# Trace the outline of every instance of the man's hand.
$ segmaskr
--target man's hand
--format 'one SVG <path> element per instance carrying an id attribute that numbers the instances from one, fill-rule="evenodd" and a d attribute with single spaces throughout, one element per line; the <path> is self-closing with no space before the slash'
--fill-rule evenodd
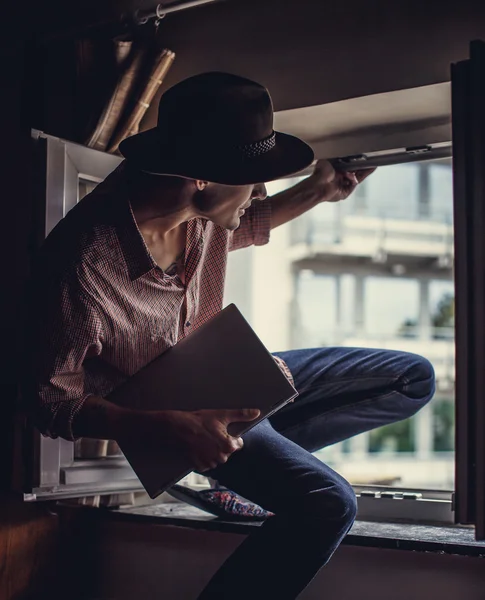
<path id="1" fill-rule="evenodd" d="M 202 410 L 193 412 L 169 410 L 138 413 L 138 417 L 132 423 L 132 429 L 128 434 L 130 438 L 128 441 L 131 445 L 142 438 L 144 444 L 154 449 L 158 447 L 168 447 L 186 456 L 197 471 L 201 472 L 215 468 L 220 464 L 227 462 L 231 455 L 243 447 L 243 440 L 239 437 L 233 437 L 227 431 L 228 424 L 236 422 L 250 422 L 258 418 L 260 411 L 256 409 L 235 409 L 231 410 Z M 123 447 L 123 438 L 119 442 Z"/>
<path id="2" fill-rule="evenodd" d="M 175 452 L 185 455 L 196 469 L 200 471 L 209 470 L 227 461 L 231 454 L 243 447 L 243 439 L 229 435 L 227 430 L 228 424 L 253 421 L 261 415 L 259 409 L 205 410 L 190 412 L 173 410 L 149 411 L 131 410 L 117 405 L 100 397 L 90 396 L 85 401 L 73 424 L 74 436 L 116 440 L 122 447 L 141 445 L 156 452 L 157 449 L 170 448 Z"/>
<path id="3" fill-rule="evenodd" d="M 328 160 L 320 160 L 316 164 L 313 174 L 297 184 L 277 194 L 270 199 L 271 207 L 271 229 L 275 228 L 294 219 L 323 202 L 337 202 L 346 198 L 352 193 L 359 183 L 372 173 L 375 169 L 360 170 L 355 172 L 337 172 Z"/>
<path id="4" fill-rule="evenodd" d="M 234 452 L 243 449 L 243 438 L 231 436 L 227 431 L 227 427 L 230 423 L 239 422 L 250 422 L 258 418 L 260 411 L 256 409 L 234 410 L 203 410 L 192 412 L 174 411 L 170 418 L 173 434 L 176 438 L 175 442 L 189 459 L 199 472 L 213 469 L 226 462 Z"/>
<path id="5" fill-rule="evenodd" d="M 326 160 L 319 160 L 316 164 L 314 172 L 309 178 L 319 190 L 322 202 L 336 202 L 347 199 L 359 184 L 371 174 L 375 171 L 375 168 L 370 169 L 358 170 L 354 172 L 348 171 L 336 171 L 330 162 Z"/>

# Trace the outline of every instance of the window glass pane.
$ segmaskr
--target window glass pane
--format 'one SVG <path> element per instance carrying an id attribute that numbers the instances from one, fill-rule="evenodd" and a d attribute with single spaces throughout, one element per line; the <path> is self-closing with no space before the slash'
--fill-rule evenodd
<path id="1" fill-rule="evenodd" d="M 93 181 L 81 178 L 80 178 L 78 183 L 79 187 L 78 196 L 78 201 L 82 200 L 85 196 L 93 191 L 98 184 L 98 183 Z"/>
<path id="2" fill-rule="evenodd" d="M 340 225 L 342 210 L 338 204 L 334 203 L 319 204 L 308 216 L 310 217 L 305 221 L 308 234 L 307 242 L 314 244 L 332 244 L 340 242 Z"/>
<path id="3" fill-rule="evenodd" d="M 415 452 L 413 420 L 408 419 L 376 429 L 370 432 L 369 439 L 369 452 L 378 453 Z"/>
<path id="4" fill-rule="evenodd" d="M 451 223 L 453 218 L 453 189 L 451 161 L 445 161 L 441 164 L 433 164 L 429 166 L 429 188 L 431 215 L 432 219 L 444 222 Z"/>
<path id="5" fill-rule="evenodd" d="M 433 339 L 453 339 L 454 335 L 454 287 L 451 281 L 432 281 L 430 284 L 430 309 L 433 331 Z"/>
<path id="6" fill-rule="evenodd" d="M 367 277 L 365 283 L 365 329 L 370 336 L 391 338 L 405 334 L 411 335 L 416 328 L 419 312 L 419 289 L 417 280 L 379 277 Z"/>
<path id="7" fill-rule="evenodd" d="M 349 453 L 352 451 L 351 444 L 350 440 L 348 439 L 341 442 L 341 451 L 344 453 Z"/>
<path id="8" fill-rule="evenodd" d="M 418 217 L 419 188 L 419 166 L 412 164 L 394 165 L 379 169 L 364 183 L 367 196 L 367 215 L 384 218 L 403 219 L 413 219 Z"/>
<path id="9" fill-rule="evenodd" d="M 319 450 L 315 454 L 352 482 L 360 484 L 382 482 L 397 486 L 454 489 L 454 307 L 451 161 L 445 160 L 379 168 L 363 185 L 358 194 L 343 202 L 322 204 L 294 221 L 275 230 L 270 245 L 232 253 L 229 260 L 227 298 L 241 306 L 245 315 L 270 351 L 320 346 L 375 347 L 419 354 L 430 360 L 437 374 L 437 394 L 430 404 L 411 418 Z M 273 195 L 295 182 L 284 180 L 270 184 L 267 191 Z"/>
<path id="10" fill-rule="evenodd" d="M 433 448 L 435 452 L 454 452 L 454 434 L 455 412 L 453 402 L 449 399 L 443 399 L 435 398 L 433 405 Z"/>
<path id="11" fill-rule="evenodd" d="M 315 275 L 312 271 L 301 271 L 298 284 L 297 299 L 297 304 L 299 312 L 299 341 L 298 346 L 305 347 L 315 347 L 328 346 L 332 344 L 336 333 L 335 328 L 337 313 L 336 308 L 336 285 L 335 278 Z"/>

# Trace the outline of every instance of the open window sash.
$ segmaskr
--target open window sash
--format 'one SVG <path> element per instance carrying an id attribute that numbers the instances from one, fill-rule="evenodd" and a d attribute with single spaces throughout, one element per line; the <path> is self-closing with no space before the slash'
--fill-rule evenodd
<path id="1" fill-rule="evenodd" d="M 479 41 L 471 43 L 471 56 L 468 60 L 452 65 L 452 116 L 454 183 L 456 318 L 456 477 L 455 516 L 457 523 L 476 525 L 476 540 L 485 540 L 485 43 Z"/>

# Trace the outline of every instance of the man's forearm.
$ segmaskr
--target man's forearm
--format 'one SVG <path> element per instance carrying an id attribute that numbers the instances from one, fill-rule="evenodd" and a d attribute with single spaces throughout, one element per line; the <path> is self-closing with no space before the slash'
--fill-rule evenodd
<path id="1" fill-rule="evenodd" d="M 311 176 L 292 187 L 271 197 L 271 230 L 301 215 L 327 199 L 328 191 L 328 187 Z"/>
<path id="2" fill-rule="evenodd" d="M 131 423 L 139 417 L 138 412 L 118 406 L 117 405 L 98 396 L 89 396 L 76 416 L 73 423 L 73 432 L 76 437 L 81 437 L 118 440 L 127 436 L 129 429 Z"/>
<path id="3" fill-rule="evenodd" d="M 163 442 L 167 447 L 173 444 L 173 432 L 174 414 L 179 411 L 162 410 L 154 411 L 135 410 L 119 406 L 98 396 L 89 396 L 76 416 L 72 427 L 75 437 L 81 437 L 116 440 L 122 447 L 126 444 L 139 444 L 141 439 L 145 445 L 154 443 L 159 445 Z"/>

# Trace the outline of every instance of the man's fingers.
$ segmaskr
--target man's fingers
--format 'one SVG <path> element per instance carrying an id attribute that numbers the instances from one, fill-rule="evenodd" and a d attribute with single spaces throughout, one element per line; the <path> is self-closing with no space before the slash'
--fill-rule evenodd
<path id="1" fill-rule="evenodd" d="M 356 185 L 360 182 L 359 181 L 357 174 L 354 172 L 343 172 L 342 174 L 347 182 L 352 185 Z"/>
<path id="2" fill-rule="evenodd" d="M 216 461 L 211 461 L 205 464 L 201 464 L 199 468 L 197 468 L 198 471 L 202 473 L 217 468 L 217 467 L 219 463 Z"/>
<path id="3" fill-rule="evenodd" d="M 218 464 L 223 464 L 227 462 L 231 455 L 232 454 L 220 454 L 218 457 Z"/>
<path id="4" fill-rule="evenodd" d="M 226 410 L 222 416 L 222 421 L 226 424 L 237 422 L 248 422 L 252 421 L 256 419 L 260 416 L 260 410 L 256 409 L 233 409 L 229 410 Z"/>
<path id="5" fill-rule="evenodd" d="M 231 446 L 230 451 L 231 453 L 234 452 L 241 450 L 244 445 L 244 443 L 241 437 L 233 437 L 229 436 Z"/>
<path id="6" fill-rule="evenodd" d="M 215 459 L 211 460 L 205 459 L 207 460 L 200 460 L 196 461 L 195 466 L 197 471 L 202 473 L 210 470 L 214 470 L 216 468 L 220 465 L 226 463 L 229 459 L 232 453 L 228 453 L 220 452 Z"/>
<path id="7" fill-rule="evenodd" d="M 220 441 L 218 445 L 220 449 L 223 453 L 230 454 L 239 450 L 240 449 L 240 445 L 236 438 L 232 437 L 224 431 L 224 437 L 220 439 Z"/>
<path id="8" fill-rule="evenodd" d="M 365 169 L 357 171 L 355 173 L 358 183 L 360 183 L 363 181 L 376 170 L 376 167 L 373 168 Z"/>
<path id="9" fill-rule="evenodd" d="M 329 183 L 335 179 L 336 172 L 332 164 L 328 160 L 324 159 L 319 159 L 316 163 L 314 167 L 314 174 L 318 175 L 319 179 L 324 183 Z"/>

